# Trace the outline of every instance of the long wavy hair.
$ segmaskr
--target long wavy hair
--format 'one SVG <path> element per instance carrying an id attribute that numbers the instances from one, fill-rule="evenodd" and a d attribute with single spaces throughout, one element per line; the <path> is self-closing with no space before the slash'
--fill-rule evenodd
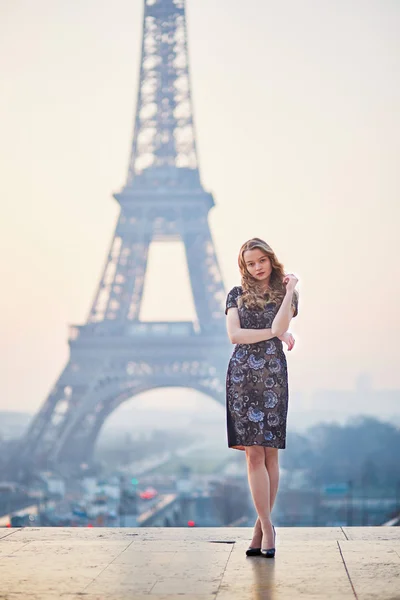
<path id="1" fill-rule="evenodd" d="M 240 249 L 238 259 L 238 263 L 241 276 L 241 283 L 243 291 L 242 295 L 238 299 L 239 307 L 243 304 L 248 308 L 264 308 L 266 302 L 271 302 L 280 303 L 283 299 L 286 293 L 286 287 L 283 281 L 285 275 L 283 263 L 280 263 L 271 247 L 263 240 L 259 238 L 252 238 L 244 243 Z M 269 281 L 269 288 L 265 291 L 263 290 L 260 282 L 251 275 L 248 270 L 244 258 L 244 253 L 248 250 L 254 249 L 260 249 L 263 253 L 269 257 L 272 269 Z"/>

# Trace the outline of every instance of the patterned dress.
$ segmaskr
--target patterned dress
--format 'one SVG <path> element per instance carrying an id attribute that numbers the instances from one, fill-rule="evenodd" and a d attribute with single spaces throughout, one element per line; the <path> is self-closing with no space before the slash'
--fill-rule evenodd
<path id="1" fill-rule="evenodd" d="M 246 446 L 258 445 L 282 449 L 286 448 L 286 428 L 288 405 L 288 377 L 287 364 L 282 341 L 275 337 L 269 340 L 248 344 L 236 344 L 228 365 L 226 380 L 226 398 L 228 447 L 244 451 Z M 250 309 L 243 306 L 239 308 L 237 301 L 242 292 L 242 287 L 236 286 L 227 294 L 225 314 L 232 307 L 238 307 L 241 328 L 260 329 L 270 328 L 281 303 L 266 302 L 264 309 Z M 295 309 L 294 316 L 298 314 L 298 296 L 295 292 L 292 304 Z"/>

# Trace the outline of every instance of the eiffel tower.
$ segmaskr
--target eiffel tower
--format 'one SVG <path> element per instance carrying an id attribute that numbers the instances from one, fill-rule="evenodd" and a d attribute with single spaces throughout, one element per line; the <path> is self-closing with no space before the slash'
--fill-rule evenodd
<path id="1" fill-rule="evenodd" d="M 208 212 L 215 205 L 212 195 L 204 190 L 200 179 L 191 101 L 185 6 L 184 0 L 144 0 L 143 34 L 139 85 L 132 148 L 126 184 L 114 197 L 120 203 L 120 213 L 103 272 L 86 324 L 69 327 L 70 358 L 42 407 L 31 423 L 18 451 L 18 464 L 38 468 L 50 468 L 64 464 L 75 467 L 91 461 L 96 439 L 106 418 L 123 402 L 142 392 L 160 387 L 178 386 L 199 390 L 221 403 L 225 403 L 225 372 L 231 346 L 226 335 L 224 309 L 225 291 L 208 221 Z M 139 320 L 150 242 L 183 241 L 197 317 L 196 321 L 164 322 L 147 322 Z M 174 285 L 173 265 L 170 265 L 171 285 Z"/>

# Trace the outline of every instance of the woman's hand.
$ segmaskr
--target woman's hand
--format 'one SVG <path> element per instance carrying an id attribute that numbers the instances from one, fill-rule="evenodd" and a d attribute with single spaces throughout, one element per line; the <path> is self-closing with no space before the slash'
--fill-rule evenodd
<path id="1" fill-rule="evenodd" d="M 293 349 L 295 343 L 295 339 L 291 333 L 289 332 L 285 332 L 283 335 L 279 336 L 276 337 L 288 345 L 288 351 L 292 350 L 292 347 Z"/>
<path id="2" fill-rule="evenodd" d="M 298 278 L 293 274 L 288 274 L 284 276 L 283 280 L 283 284 L 286 285 L 286 291 L 293 291 L 298 281 Z"/>

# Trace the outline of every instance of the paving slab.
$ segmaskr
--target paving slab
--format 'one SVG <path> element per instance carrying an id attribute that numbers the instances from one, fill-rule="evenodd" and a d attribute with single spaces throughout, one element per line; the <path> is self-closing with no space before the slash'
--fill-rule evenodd
<path id="1" fill-rule="evenodd" d="M 375 542 L 369 535 L 365 541 L 354 541 L 340 542 L 340 548 L 351 581 L 357 594 L 358 600 L 370 600 L 381 597 L 400 600 L 400 546 L 397 541 L 395 548 L 393 542 L 396 542 L 396 536 L 389 534 L 387 543 L 381 539 L 382 533 Z"/>
<path id="2" fill-rule="evenodd" d="M 399 527 L 380 526 L 382 527 L 344 527 L 342 528 L 345 535 L 348 540 L 364 540 L 366 541 L 371 540 L 376 541 L 378 540 L 400 542 L 400 538 Z"/>
<path id="3" fill-rule="evenodd" d="M 0 600 L 129 600 L 172 600 L 180 598 L 191 600 L 351 600 L 400 600 L 400 527 L 347 527 L 343 528 L 277 527 L 276 559 L 244 556 L 253 532 L 251 528 L 31 528 L 0 530 Z"/>
<path id="4" fill-rule="evenodd" d="M 8 537 L 18 532 L 20 532 L 20 528 L 0 528 L 0 539 Z"/>

